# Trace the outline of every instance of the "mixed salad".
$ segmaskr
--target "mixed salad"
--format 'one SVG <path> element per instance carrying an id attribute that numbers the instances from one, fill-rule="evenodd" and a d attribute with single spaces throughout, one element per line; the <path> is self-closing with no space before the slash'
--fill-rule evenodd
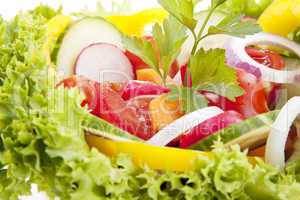
<path id="1" fill-rule="evenodd" d="M 82 11 L 68 15 L 63 14 L 62 9 L 57 10 L 42 5 L 30 11 L 19 14 L 10 21 L 0 19 L 0 199 L 15 199 L 29 192 L 31 183 L 35 183 L 52 198 L 69 199 L 264 199 L 300 199 L 300 147 L 298 115 L 300 111 L 300 67 L 300 41 L 299 37 L 300 17 L 300 0 L 212 0 L 209 8 L 203 9 L 197 0 L 158 0 L 161 7 L 128 14 L 130 3 L 114 4 L 111 13 L 98 3 L 96 12 Z"/>

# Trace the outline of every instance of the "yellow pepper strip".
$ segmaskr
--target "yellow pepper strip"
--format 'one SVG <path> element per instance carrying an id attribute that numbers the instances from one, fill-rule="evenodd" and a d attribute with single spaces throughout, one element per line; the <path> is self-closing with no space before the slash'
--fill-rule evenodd
<path id="1" fill-rule="evenodd" d="M 258 21 L 261 26 L 262 27 L 264 32 L 267 32 L 279 35 L 286 37 L 290 33 L 296 30 L 300 25 L 300 0 L 275 0 L 264 12 L 260 17 Z"/>
<path id="2" fill-rule="evenodd" d="M 69 16 L 62 15 L 58 15 L 49 20 L 49 21 L 47 24 L 47 39 L 43 47 L 43 50 L 48 57 L 48 60 L 51 61 L 50 54 L 51 56 L 51 51 L 53 50 L 55 42 L 56 42 L 61 35 L 62 34 L 63 34 L 68 27 L 72 21 L 72 18 Z"/>
<path id="3" fill-rule="evenodd" d="M 162 23 L 162 22 L 168 15 L 168 14 L 165 10 L 158 8 L 153 8 L 155 9 L 150 9 L 144 10 L 135 14 L 126 16 L 109 16 L 105 19 L 114 25 L 122 32 L 127 35 L 132 36 L 137 36 L 139 37 L 143 35 L 145 30 L 145 27 L 153 23 Z"/>
<path id="4" fill-rule="evenodd" d="M 143 143 L 133 142 L 126 142 L 114 141 L 97 136 L 86 134 L 86 140 L 89 146 L 96 148 L 101 152 L 110 157 L 115 157 L 121 153 L 128 154 L 132 158 L 134 163 L 138 166 L 142 167 L 147 166 L 152 169 L 159 170 L 174 171 L 181 172 L 193 170 L 195 169 L 194 162 L 196 158 L 203 156 L 208 158 L 212 158 L 213 153 L 209 152 L 204 152 L 189 150 L 185 150 L 177 148 L 164 147 L 160 147 L 148 145 Z M 253 165 L 256 163 L 255 158 L 249 158 L 249 163 L 250 161 Z"/>
<path id="5" fill-rule="evenodd" d="M 123 153 L 130 155 L 136 165 L 142 167 L 146 166 L 146 165 L 152 169 L 161 170 L 180 171 L 178 172 L 186 171 L 194 169 L 194 162 L 197 157 L 202 156 L 208 157 L 212 155 L 211 153 L 207 152 L 199 152 L 191 150 L 185 150 L 174 148 L 153 146 L 141 143 L 135 142 L 121 142 L 109 140 L 98 136 L 90 135 L 86 135 L 86 139 L 89 146 L 94 147 L 101 151 L 103 153 L 110 157 L 116 157 L 118 154 Z"/>

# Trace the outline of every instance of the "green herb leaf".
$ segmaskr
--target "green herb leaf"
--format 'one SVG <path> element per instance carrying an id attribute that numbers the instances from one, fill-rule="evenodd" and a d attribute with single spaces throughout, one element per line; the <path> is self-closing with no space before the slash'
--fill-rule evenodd
<path id="1" fill-rule="evenodd" d="M 211 0 L 211 7 L 215 8 L 221 5 L 225 2 L 227 1 L 225 0 Z"/>
<path id="2" fill-rule="evenodd" d="M 226 84 L 220 83 L 222 84 L 204 84 L 197 87 L 198 90 L 210 92 L 217 94 L 220 96 L 225 97 L 230 100 L 233 101 L 237 100 L 236 99 L 236 97 L 242 96 L 244 92 L 244 91 L 239 85 L 235 84 Z"/>
<path id="3" fill-rule="evenodd" d="M 136 55 L 144 61 L 144 62 L 157 71 L 159 71 L 159 63 L 157 58 L 156 53 L 150 41 L 141 38 L 135 37 L 123 36 L 123 44 L 125 48 L 131 52 Z"/>
<path id="4" fill-rule="evenodd" d="M 160 24 L 156 24 L 153 28 L 153 36 L 157 44 L 158 49 L 159 49 L 161 69 L 163 70 L 164 81 L 165 80 L 169 72 L 170 67 L 174 61 L 175 61 L 179 54 L 181 49 L 181 47 L 187 38 L 186 33 L 186 28 L 173 17 L 171 16 L 166 20 L 164 21 L 163 26 L 158 25 Z"/>
<path id="5" fill-rule="evenodd" d="M 171 16 L 165 20 L 162 26 L 158 24 L 155 24 L 152 31 L 154 40 L 157 46 L 154 46 L 151 42 L 146 39 L 141 38 L 124 36 L 123 39 L 123 43 L 126 49 L 133 53 L 139 57 L 147 64 L 158 72 L 164 81 L 165 81 L 169 72 L 170 67 L 179 54 L 182 46 L 187 37 L 186 34 L 186 28 L 175 19 L 175 18 Z M 157 51 L 159 52 L 159 56 L 157 58 Z M 163 73 L 159 70 L 162 69 Z"/>
<path id="6" fill-rule="evenodd" d="M 175 17 L 183 24 L 191 30 L 194 30 L 197 24 L 197 22 L 194 18 L 194 2 L 191 0 L 158 0 L 158 1 L 163 8 L 165 9 Z"/>
<path id="7" fill-rule="evenodd" d="M 208 106 L 208 102 L 206 98 L 195 89 L 194 88 L 186 87 L 171 87 L 171 91 L 168 97 L 171 99 L 178 100 L 181 102 L 181 110 L 185 112 L 185 113 L 189 113 L 194 111 Z"/>
<path id="8" fill-rule="evenodd" d="M 201 48 L 195 55 L 191 57 L 189 65 L 190 69 L 192 75 L 193 85 L 199 89 L 214 92 L 225 97 L 229 98 L 230 100 L 234 100 L 234 98 L 243 94 L 241 89 L 238 83 L 237 78 L 236 71 L 228 66 L 227 67 L 225 55 L 225 50 L 219 49 L 213 49 L 206 52 Z"/>
<path id="9" fill-rule="evenodd" d="M 229 15 L 223 19 L 217 26 L 211 26 L 209 29 L 208 33 L 211 34 L 227 34 L 240 37 L 244 37 L 245 35 L 249 35 L 257 33 L 261 31 L 261 29 L 258 24 L 255 23 L 251 21 L 242 21 L 242 15 Z"/>

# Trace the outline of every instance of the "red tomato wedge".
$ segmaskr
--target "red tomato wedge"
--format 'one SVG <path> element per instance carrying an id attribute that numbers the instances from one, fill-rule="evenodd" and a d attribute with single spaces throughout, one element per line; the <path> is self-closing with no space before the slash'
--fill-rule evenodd
<path id="1" fill-rule="evenodd" d="M 82 103 L 82 107 L 87 104 L 92 114 L 93 114 L 113 124 L 118 127 L 135 135 L 145 140 L 150 138 L 153 134 L 151 121 L 149 112 L 148 111 L 148 106 L 150 102 L 154 98 L 134 98 L 130 101 L 125 101 L 118 92 L 114 90 L 113 84 L 107 83 L 100 84 L 96 82 L 92 81 L 80 76 L 80 77 L 73 76 L 66 79 L 59 83 L 58 86 L 62 85 L 67 88 L 77 87 L 83 92 L 86 98 Z"/>
<path id="2" fill-rule="evenodd" d="M 135 97 L 143 95 L 159 95 L 165 93 L 167 93 L 171 90 L 168 88 L 164 87 L 160 85 L 149 82 L 137 81 L 129 81 L 123 89 L 121 93 L 122 97 L 124 100 L 128 100 Z"/>
<path id="3" fill-rule="evenodd" d="M 280 70 L 284 68 L 285 67 L 285 63 L 282 57 L 277 52 L 269 50 L 257 49 L 252 47 L 248 47 L 247 46 L 246 51 L 250 57 L 251 57 L 258 62 L 272 68 Z"/>
<path id="4" fill-rule="evenodd" d="M 208 92 L 200 92 L 204 94 L 209 101 L 209 106 L 217 106 L 221 108 L 226 111 L 230 110 L 234 110 L 240 113 L 247 118 L 256 115 L 260 113 L 264 113 L 269 111 L 268 104 L 268 99 L 262 81 L 258 79 L 252 74 L 240 69 L 237 69 L 238 80 L 240 84 L 244 91 L 244 94 L 241 96 L 236 98 L 236 102 L 231 101 L 225 98 L 215 94 Z"/>
<path id="5" fill-rule="evenodd" d="M 227 111 L 215 117 L 209 119 L 198 125 L 180 137 L 179 146 L 182 148 L 187 148 L 194 144 L 200 140 L 216 132 L 233 124 L 238 123 L 244 120 L 244 117 L 240 114 L 234 111 Z"/>

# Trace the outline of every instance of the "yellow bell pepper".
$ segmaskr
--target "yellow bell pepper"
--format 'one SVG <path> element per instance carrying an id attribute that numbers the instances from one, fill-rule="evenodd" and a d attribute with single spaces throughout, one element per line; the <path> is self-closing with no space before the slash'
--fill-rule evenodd
<path id="1" fill-rule="evenodd" d="M 165 10 L 158 8 L 154 8 L 156 9 L 150 9 L 144 10 L 135 14 L 126 16 L 109 16 L 105 19 L 114 25 L 122 32 L 127 35 L 140 37 L 144 34 L 145 28 L 146 26 L 156 22 L 158 23 L 162 23 L 162 22 L 168 15 L 168 14 Z"/>
<path id="2" fill-rule="evenodd" d="M 260 17 L 258 21 L 264 31 L 267 32 L 280 35 L 285 37 L 290 33 L 296 30 L 300 25 L 300 0 L 275 0 L 264 12 Z"/>
<path id="3" fill-rule="evenodd" d="M 61 35 L 62 34 L 63 34 L 68 27 L 72 21 L 72 18 L 69 16 L 62 15 L 58 15 L 49 20 L 49 21 L 47 24 L 47 38 L 45 43 L 43 47 L 43 50 L 47 56 L 50 64 L 51 61 L 50 56 L 53 49 L 55 43 Z"/>
<path id="4" fill-rule="evenodd" d="M 86 135 L 86 140 L 89 146 L 97 148 L 100 151 L 110 157 L 116 157 L 118 154 L 123 153 L 130 155 L 136 165 L 142 167 L 146 166 L 146 165 L 152 169 L 161 170 L 176 171 L 181 172 L 195 169 L 194 168 L 194 163 L 195 159 L 201 156 L 209 157 L 214 156 L 209 152 L 204 152 L 189 150 L 177 149 L 179 148 L 161 147 L 153 146 L 142 143 L 134 142 L 121 142 L 108 140 L 98 136 L 90 135 Z"/>

